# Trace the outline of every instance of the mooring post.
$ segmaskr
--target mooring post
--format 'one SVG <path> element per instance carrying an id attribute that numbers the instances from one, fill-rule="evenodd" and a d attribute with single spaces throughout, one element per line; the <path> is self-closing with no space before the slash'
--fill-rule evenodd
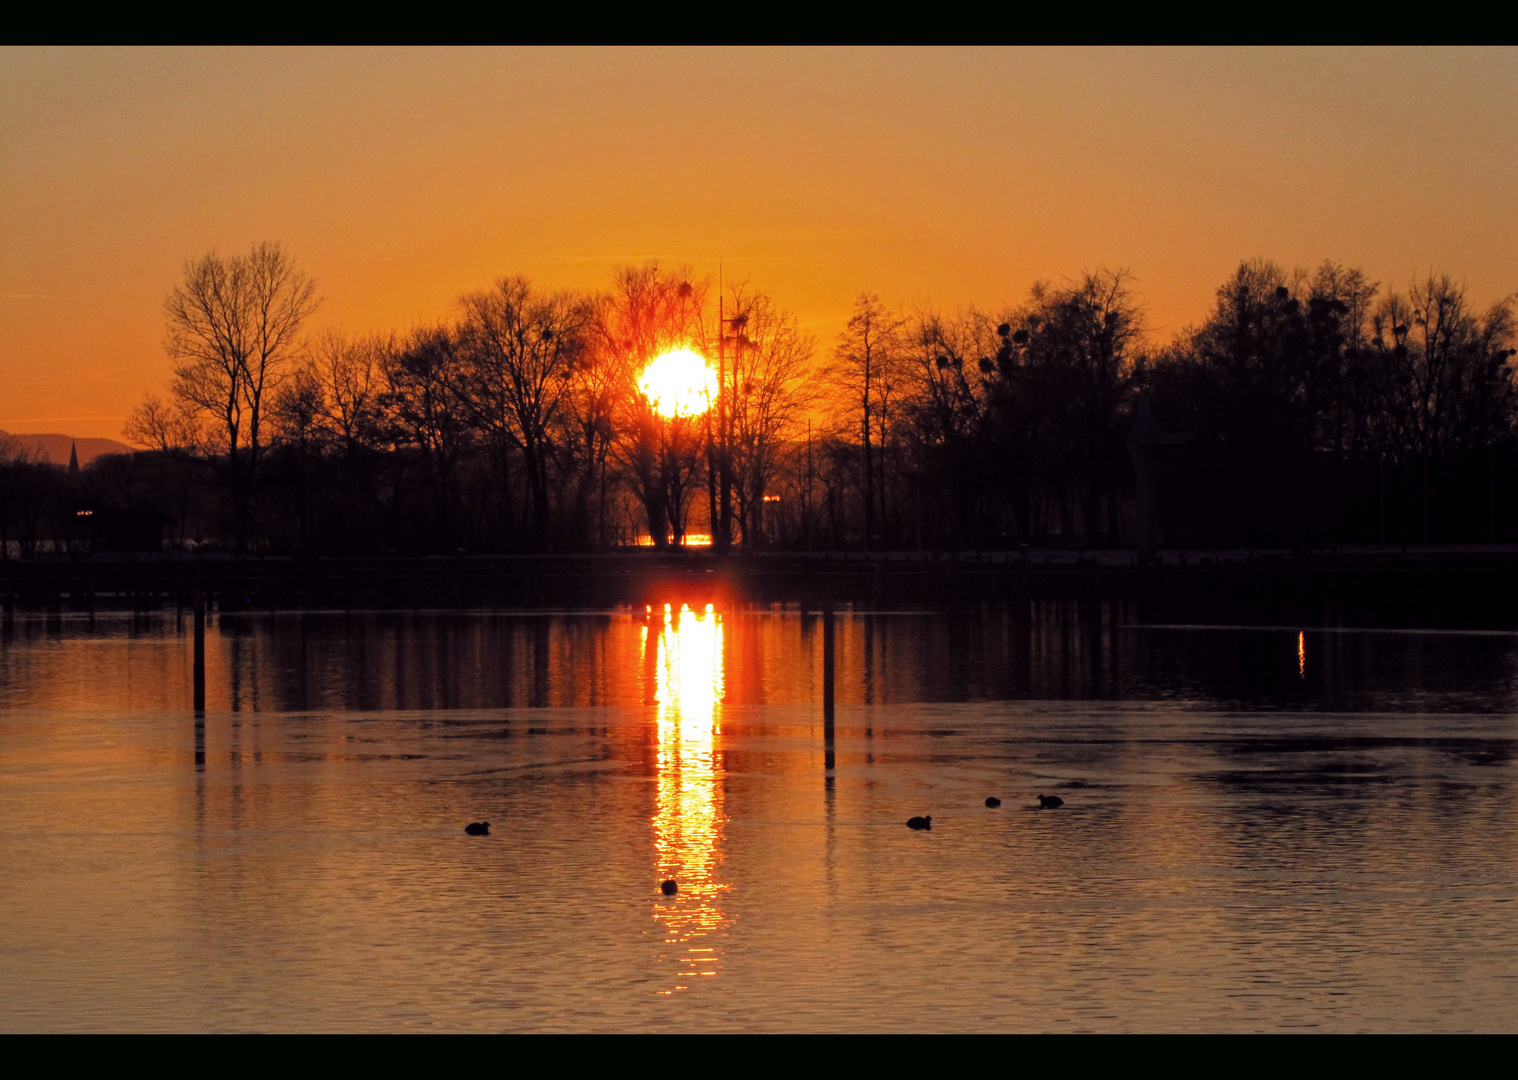
<path id="1" fill-rule="evenodd" d="M 204 644 L 205 622 L 205 602 L 204 595 L 198 587 L 194 593 L 194 631 L 193 650 L 194 710 L 197 718 L 203 718 L 205 711 L 205 651 Z"/>
<path id="2" fill-rule="evenodd" d="M 822 616 L 823 626 L 823 706 L 825 749 L 825 767 L 830 770 L 834 767 L 834 753 L 835 639 L 834 610 L 832 600 L 825 600 L 823 606 Z"/>

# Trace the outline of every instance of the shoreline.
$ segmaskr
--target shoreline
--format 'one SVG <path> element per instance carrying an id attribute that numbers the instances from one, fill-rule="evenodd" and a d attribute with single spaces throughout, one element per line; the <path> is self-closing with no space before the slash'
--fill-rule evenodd
<path id="1" fill-rule="evenodd" d="M 8 611 L 148 610 L 192 605 L 197 593 L 218 610 L 389 609 L 603 609 L 669 603 L 820 607 L 958 609 L 990 604 L 1057 603 L 1110 606 L 1116 622 L 1146 624 L 1518 630 L 1518 545 L 1366 547 L 1281 551 L 1164 551 L 1144 562 L 1131 550 L 1034 549 L 1008 552 L 777 552 L 737 553 L 629 551 L 591 554 L 411 556 L 316 558 L 171 554 L 0 561 L 0 607 Z"/>

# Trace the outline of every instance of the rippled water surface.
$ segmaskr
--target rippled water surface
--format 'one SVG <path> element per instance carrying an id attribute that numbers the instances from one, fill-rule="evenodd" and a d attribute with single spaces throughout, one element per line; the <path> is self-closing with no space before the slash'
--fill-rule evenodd
<path id="1" fill-rule="evenodd" d="M 1518 639 L 1513 636 L 1121 627 L 1111 611 L 993 609 L 957 614 L 838 615 L 838 710 L 831 771 L 821 715 L 822 635 L 817 620 L 792 612 L 548 614 L 292 614 L 213 616 L 207 638 L 208 713 L 193 716 L 190 641 L 176 615 L 13 618 L 0 632 L 0 1029 L 956 1030 L 1497 1030 L 1518 1025 L 1518 723 L 1515 718 Z M 490 820 L 490 837 L 466 837 L 463 824 Z M 931 832 L 903 826 L 913 814 L 932 814 Z M 1058 810 L 1036 810 L 1038 793 L 1064 797 Z"/>

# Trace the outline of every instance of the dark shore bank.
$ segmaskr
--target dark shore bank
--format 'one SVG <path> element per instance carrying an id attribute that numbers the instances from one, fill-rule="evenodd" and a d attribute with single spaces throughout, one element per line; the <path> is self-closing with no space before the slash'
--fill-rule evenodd
<path id="1" fill-rule="evenodd" d="M 270 609 L 509 608 L 598 609 L 668 603 L 839 605 L 949 609 L 991 603 L 1050 602 L 1115 605 L 1123 622 L 1518 630 L 1518 544 L 1485 546 L 1274 551 L 1166 552 L 1146 563 L 1129 551 L 1032 550 L 1015 552 L 763 553 L 720 557 L 707 552 L 313 559 L 171 555 L 78 560 L 0 562 L 0 601 L 6 610 L 148 609 L 192 604 L 197 591 L 223 611 Z"/>

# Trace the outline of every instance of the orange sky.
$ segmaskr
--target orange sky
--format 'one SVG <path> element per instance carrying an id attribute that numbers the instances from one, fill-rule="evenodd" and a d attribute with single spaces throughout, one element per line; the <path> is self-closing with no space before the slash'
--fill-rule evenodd
<path id="1" fill-rule="evenodd" d="M 1518 289 L 1518 51 L 826 50 L 30 50 L 0 49 L 0 429 L 117 436 L 126 410 L 167 381 L 161 303 L 187 257 L 279 238 L 317 279 L 326 301 L 316 323 L 357 331 L 437 318 L 460 294 L 504 273 L 525 273 L 547 284 L 600 287 L 615 263 L 655 257 L 752 278 L 830 342 L 860 287 L 903 302 L 1000 304 L 1022 298 L 1030 282 L 1103 266 L 1131 268 L 1159 336 L 1203 314 L 1217 285 L 1241 258 L 1261 254 L 1291 265 L 1338 257 L 1396 284 L 1429 265 L 1461 275 L 1482 304 Z"/>

